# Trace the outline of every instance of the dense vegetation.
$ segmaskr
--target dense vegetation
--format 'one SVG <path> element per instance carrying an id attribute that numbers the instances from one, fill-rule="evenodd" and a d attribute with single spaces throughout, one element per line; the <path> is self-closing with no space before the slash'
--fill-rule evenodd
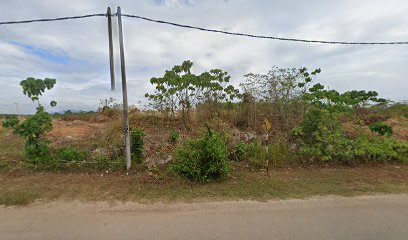
<path id="1" fill-rule="evenodd" d="M 204 182 L 212 180 L 216 180 L 226 176 L 230 173 L 231 169 L 228 152 L 224 142 L 218 133 L 214 132 L 209 127 L 206 132 L 198 139 L 192 139 L 188 140 L 183 144 L 177 147 L 174 154 L 174 162 L 172 165 L 172 171 L 193 180 Z"/>
<path id="2" fill-rule="evenodd" d="M 240 85 L 241 92 L 232 85 L 228 73 L 220 69 L 215 69 L 196 75 L 192 71 L 193 62 L 186 61 L 165 72 L 164 76 L 149 80 L 155 88 L 153 93 L 146 94 L 151 109 L 143 111 L 133 107 L 130 110 L 131 142 L 132 159 L 135 163 L 146 166 L 151 171 L 159 171 L 156 165 L 169 163 L 170 172 L 195 181 L 204 182 L 223 179 L 232 173 L 231 161 L 243 162 L 252 168 L 260 169 L 298 165 L 347 165 L 385 163 L 408 163 L 408 145 L 406 136 L 394 136 L 399 133 L 386 121 L 393 118 L 407 125 L 408 109 L 406 102 L 394 103 L 379 97 L 376 91 L 356 90 L 341 93 L 325 86 L 317 81 L 320 69 L 310 71 L 306 68 L 283 69 L 275 67 L 265 74 L 249 73 Z M 57 117 L 67 121 L 76 120 L 99 123 L 103 123 L 104 129 L 93 137 L 81 142 L 71 142 L 67 145 L 49 147 L 46 133 L 52 130 L 52 119 L 38 100 L 43 92 L 52 88 L 56 81 L 52 79 L 36 79 L 30 78 L 20 83 L 25 94 L 38 104 L 36 115 L 27 117 L 22 123 L 17 117 L 7 117 L 3 125 L 26 139 L 26 153 L 28 161 L 33 164 L 57 164 L 69 162 L 69 167 L 78 166 L 88 166 L 99 169 L 116 169 L 123 166 L 123 142 L 121 112 L 122 106 L 113 99 L 100 100 L 101 106 L 96 113 L 66 113 Z M 270 130 L 261 127 L 265 119 L 272 123 Z"/>

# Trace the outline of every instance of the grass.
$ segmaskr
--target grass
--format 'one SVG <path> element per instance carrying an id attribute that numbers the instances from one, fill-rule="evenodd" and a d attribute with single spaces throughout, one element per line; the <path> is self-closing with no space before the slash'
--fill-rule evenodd
<path id="1" fill-rule="evenodd" d="M 23 188 L 19 189 L 7 190 L 2 190 L 0 196 L 0 205 L 10 206 L 11 205 L 18 205 L 23 206 L 28 204 L 34 201 L 40 196 L 38 192 L 31 188 Z"/>
<path id="2" fill-rule="evenodd" d="M 408 165 L 386 165 L 346 167 L 336 167 L 282 168 L 272 169 L 269 177 L 264 173 L 247 167 L 242 163 L 234 163 L 234 174 L 224 181 L 204 184 L 192 183 L 170 175 L 166 171 L 158 172 L 157 176 L 149 176 L 145 168 L 133 169 L 128 175 L 123 171 L 117 171 L 113 173 L 97 170 L 91 172 L 63 169 L 43 172 L 30 170 L 23 166 L 24 152 L 24 139 L 16 136 L 0 126 L 0 205 L 26 205 L 38 199 L 42 201 L 65 200 L 106 201 L 136 201 L 145 203 L 158 202 L 171 202 L 182 201 L 186 202 L 199 201 L 228 200 L 254 200 L 263 201 L 271 199 L 305 198 L 313 196 L 336 195 L 349 196 L 373 194 L 408 193 Z"/>
<path id="3" fill-rule="evenodd" d="M 21 166 L 22 161 L 24 158 L 24 139 L 14 134 L 8 129 L 4 129 L 1 125 L 2 121 L 0 119 L 0 170 L 8 170 L 22 167 Z"/>
<path id="4" fill-rule="evenodd" d="M 314 196 L 334 195 L 349 196 L 375 194 L 408 193 L 408 166 L 387 165 L 378 166 L 346 168 L 316 168 L 274 169 L 268 177 L 263 172 L 254 171 L 239 164 L 235 164 L 236 171 L 233 176 L 222 182 L 202 184 L 191 183 L 168 175 L 163 172 L 161 176 L 151 177 L 146 173 L 132 172 L 127 175 L 123 173 L 94 174 L 78 173 L 35 173 L 31 172 L 21 173 L 0 174 L 0 204 L 9 205 L 22 205 L 27 204 L 37 199 L 44 201 L 61 200 L 108 201 L 135 201 L 145 203 L 160 202 L 182 202 L 225 200 L 236 200 L 240 199 L 264 201 L 272 199 L 304 198 Z"/>

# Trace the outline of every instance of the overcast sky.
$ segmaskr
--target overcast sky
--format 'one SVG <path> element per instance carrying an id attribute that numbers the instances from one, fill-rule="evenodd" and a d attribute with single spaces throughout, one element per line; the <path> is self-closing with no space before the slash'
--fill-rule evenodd
<path id="1" fill-rule="evenodd" d="M 149 82 L 150 77 L 162 76 L 165 70 L 188 59 L 194 62 L 193 71 L 197 73 L 215 68 L 220 68 L 230 73 L 232 81 L 236 85 L 244 79 L 243 75 L 250 72 L 264 73 L 274 65 L 281 67 L 296 67 L 321 68 L 322 72 L 316 80 L 321 83 L 339 91 L 366 89 L 379 91 L 381 97 L 393 100 L 408 100 L 408 45 L 380 46 L 349 46 L 297 43 L 245 38 L 178 28 L 134 19 L 124 18 L 124 27 L 129 103 L 146 105 L 145 92 L 153 92 Z M 102 0 L 43 0 L 39 1 L 23 0 L 0 0 L 1 12 L 0 21 L 58 17 L 106 12 L 107 5 L 115 8 L 120 4 L 123 13 L 132 14 L 181 23 L 222 30 L 283 37 L 313 39 L 333 41 L 408 41 L 408 2 L 404 0 L 317 0 L 299 1 L 283 0 L 279 1 L 267 0 L 139 0 L 106 1 Z M 3 106 L 19 102 L 19 113 L 32 113 L 35 105 L 23 95 L 18 82 L 28 77 L 57 79 L 57 86 L 43 97 L 44 101 L 56 100 L 59 106 L 51 111 L 72 110 L 96 110 L 100 99 L 111 97 L 121 100 L 119 63 L 118 59 L 117 22 L 114 18 L 117 92 L 110 92 L 107 23 L 105 16 L 87 19 L 56 22 L 0 26 L 0 113 L 16 113 L 15 105 Z"/>

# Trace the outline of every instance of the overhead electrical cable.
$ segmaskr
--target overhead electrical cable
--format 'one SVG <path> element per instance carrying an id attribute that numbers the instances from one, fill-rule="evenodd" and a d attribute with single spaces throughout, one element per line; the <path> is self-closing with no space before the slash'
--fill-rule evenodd
<path id="1" fill-rule="evenodd" d="M 408 41 L 369 41 L 365 42 L 355 41 L 338 41 L 316 40 L 296 38 L 283 37 L 262 35 L 252 34 L 248 33 L 234 32 L 201 27 L 178 23 L 162 20 L 154 19 L 137 15 L 122 14 L 123 17 L 139 19 L 146 21 L 163 24 L 184 28 L 191 29 L 208 32 L 230 35 L 236 36 L 253 38 L 260 39 L 265 39 L 282 41 L 299 42 L 306 43 L 323 44 L 346 45 L 407 45 Z M 62 21 L 67 20 L 72 20 L 88 18 L 104 16 L 108 15 L 105 13 L 98 13 L 85 15 L 63 17 L 53 18 L 47 18 L 26 20 L 14 21 L 1 21 L 0 25 L 23 24 L 29 23 L 42 22 Z M 117 14 L 112 14 L 112 16 L 117 16 Z"/>

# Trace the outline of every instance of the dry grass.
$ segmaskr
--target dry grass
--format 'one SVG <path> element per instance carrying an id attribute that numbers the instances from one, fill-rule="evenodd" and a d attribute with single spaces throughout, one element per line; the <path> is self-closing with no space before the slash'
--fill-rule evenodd
<path id="1" fill-rule="evenodd" d="M 10 205 L 15 204 L 27 204 L 37 199 L 47 201 L 60 199 L 65 200 L 75 199 L 89 201 L 135 201 L 147 203 L 161 201 L 165 202 L 184 201 L 234 200 L 239 199 L 265 200 L 272 199 L 302 198 L 319 195 L 338 195 L 347 196 L 384 193 L 408 193 L 408 166 L 400 166 L 396 165 L 344 168 L 316 168 L 274 169 L 269 177 L 261 172 L 256 171 L 239 164 L 235 164 L 235 173 L 225 181 L 221 182 L 202 184 L 191 183 L 164 173 L 160 173 L 156 176 L 151 176 L 146 172 L 137 171 L 127 174 L 123 172 L 94 174 L 77 173 L 73 174 L 61 173 L 44 173 L 20 172 L 0 174 L 0 204 Z"/>

